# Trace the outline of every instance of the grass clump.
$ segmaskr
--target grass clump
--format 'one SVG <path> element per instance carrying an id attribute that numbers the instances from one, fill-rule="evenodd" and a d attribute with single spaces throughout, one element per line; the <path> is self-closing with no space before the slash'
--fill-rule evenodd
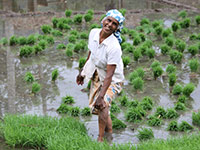
<path id="1" fill-rule="evenodd" d="M 188 97 L 189 97 L 192 92 L 194 91 L 195 87 L 193 83 L 189 83 L 186 85 L 185 86 L 183 89 L 183 94 Z"/>
<path id="2" fill-rule="evenodd" d="M 62 114 L 66 114 L 70 113 L 71 109 L 71 106 L 67 105 L 63 103 L 62 103 L 57 110 L 58 113 Z"/>
<path id="3" fill-rule="evenodd" d="M 14 35 L 10 37 L 9 42 L 10 46 L 13 46 L 18 44 L 18 38 Z"/>
<path id="4" fill-rule="evenodd" d="M 56 28 L 57 27 L 58 19 L 59 18 L 53 17 L 52 20 L 53 28 Z"/>
<path id="5" fill-rule="evenodd" d="M 153 101 L 151 97 L 145 96 L 147 97 L 144 97 L 139 105 L 140 106 L 145 110 L 151 110 L 153 105 Z"/>
<path id="6" fill-rule="evenodd" d="M 41 29 L 44 34 L 50 34 L 52 29 L 53 28 L 49 25 L 43 25 L 42 24 Z"/>
<path id="7" fill-rule="evenodd" d="M 179 131 L 179 129 L 178 122 L 174 120 L 172 121 L 168 124 L 168 126 L 167 130 L 170 131 Z"/>
<path id="8" fill-rule="evenodd" d="M 141 121 L 143 117 L 146 113 L 141 107 L 136 107 L 138 108 L 129 108 L 127 112 L 125 113 L 125 117 L 128 122 L 136 123 Z"/>
<path id="9" fill-rule="evenodd" d="M 163 71 L 162 67 L 160 66 L 156 66 L 158 67 L 152 68 L 154 77 L 155 80 L 162 75 Z"/>
<path id="10" fill-rule="evenodd" d="M 8 43 L 8 39 L 4 37 L 0 40 L 0 44 L 5 45 L 9 44 Z"/>
<path id="11" fill-rule="evenodd" d="M 142 129 L 138 131 L 139 133 L 137 136 L 140 141 L 144 141 L 154 138 L 154 135 L 152 129 L 142 128 L 144 129 Z"/>
<path id="12" fill-rule="evenodd" d="M 39 83 L 35 82 L 32 84 L 32 93 L 36 94 L 37 93 L 41 90 L 41 85 Z"/>
<path id="13" fill-rule="evenodd" d="M 137 37 L 134 37 L 133 41 L 133 45 L 136 46 L 140 44 L 141 43 L 141 39 L 140 36 L 135 36 Z"/>
<path id="14" fill-rule="evenodd" d="M 178 17 L 185 18 L 189 15 L 188 14 L 186 10 L 183 10 L 178 13 Z"/>
<path id="15" fill-rule="evenodd" d="M 180 24 L 178 22 L 174 22 L 172 25 L 172 30 L 175 32 L 179 31 L 177 30 L 180 29 Z"/>
<path id="16" fill-rule="evenodd" d="M 185 131 L 183 132 L 190 130 L 194 129 L 193 128 L 190 124 L 185 121 L 182 121 L 180 125 L 179 126 L 179 131 Z"/>
<path id="17" fill-rule="evenodd" d="M 199 25 L 200 23 L 200 15 L 199 15 L 195 17 L 196 24 Z"/>
<path id="18" fill-rule="evenodd" d="M 176 40 L 172 37 L 167 37 L 165 38 L 165 42 L 169 47 L 173 47 L 174 43 L 174 40 Z"/>
<path id="19" fill-rule="evenodd" d="M 112 128 L 116 130 L 123 129 L 127 127 L 127 125 L 120 120 L 115 117 L 116 118 L 112 119 Z"/>
<path id="20" fill-rule="evenodd" d="M 91 116 L 91 112 L 89 107 L 86 107 L 82 109 L 81 112 L 81 116 Z"/>
<path id="21" fill-rule="evenodd" d="M 155 50 L 153 48 L 149 48 L 146 53 L 149 58 L 149 59 L 153 59 L 155 56 Z"/>
<path id="22" fill-rule="evenodd" d="M 24 45 L 28 42 L 27 41 L 26 37 L 22 36 L 21 35 L 18 39 L 19 45 Z"/>
<path id="23" fill-rule="evenodd" d="M 47 47 L 47 43 L 46 40 L 40 40 L 38 43 L 38 44 L 43 50 Z"/>
<path id="24" fill-rule="evenodd" d="M 191 23 L 191 19 L 190 18 L 186 18 L 180 22 L 180 24 L 181 28 L 189 28 Z"/>
<path id="25" fill-rule="evenodd" d="M 82 22 L 83 15 L 79 14 L 78 14 L 74 16 L 74 23 L 79 24 L 83 23 Z"/>
<path id="26" fill-rule="evenodd" d="M 182 93 L 183 89 L 183 88 L 180 84 L 176 84 L 173 88 L 172 92 L 174 96 L 175 95 L 178 95 Z"/>
<path id="27" fill-rule="evenodd" d="M 84 18 L 85 22 L 89 22 L 93 19 L 93 15 L 87 13 L 87 14 L 84 15 Z"/>
<path id="28" fill-rule="evenodd" d="M 71 49 L 67 48 L 65 52 L 65 53 L 68 57 L 72 57 L 73 55 L 73 49 Z"/>
<path id="29" fill-rule="evenodd" d="M 74 35 L 70 35 L 68 39 L 69 42 L 71 43 L 75 43 L 76 42 L 76 38 L 78 38 Z"/>
<path id="30" fill-rule="evenodd" d="M 134 60 L 137 61 L 138 61 L 141 56 L 142 56 L 141 53 L 140 49 L 138 48 L 136 48 L 133 52 Z"/>
<path id="31" fill-rule="evenodd" d="M 162 35 L 163 30 L 164 30 L 162 26 L 157 26 L 156 28 L 155 26 L 155 30 L 154 28 L 156 35 L 160 36 L 161 35 Z"/>
<path id="32" fill-rule="evenodd" d="M 196 45 L 192 45 L 188 47 L 188 52 L 193 56 L 195 56 L 198 52 L 198 45 L 194 44 Z"/>
<path id="33" fill-rule="evenodd" d="M 184 95 L 182 95 L 178 97 L 178 102 L 183 103 L 185 103 L 187 99 L 188 98 Z"/>
<path id="34" fill-rule="evenodd" d="M 169 119 L 173 119 L 178 117 L 179 115 L 178 114 L 174 108 L 168 108 L 166 112 L 166 118 Z"/>
<path id="35" fill-rule="evenodd" d="M 149 116 L 149 117 L 147 122 L 149 126 L 160 126 L 162 124 L 162 120 L 161 119 L 154 116 Z"/>
<path id="36" fill-rule="evenodd" d="M 32 73 L 30 72 L 26 72 L 24 80 L 27 82 L 31 83 L 35 81 L 35 79 Z"/>
<path id="37" fill-rule="evenodd" d="M 194 59 L 194 58 L 190 60 L 189 61 L 189 65 L 191 72 L 197 72 L 199 67 L 199 63 L 198 59 Z"/>
<path id="38" fill-rule="evenodd" d="M 141 26 L 146 24 L 149 25 L 150 24 L 150 20 L 147 18 L 142 18 L 142 21 L 141 19 L 140 24 Z"/>
<path id="39" fill-rule="evenodd" d="M 51 80 L 54 81 L 57 79 L 59 74 L 58 69 L 54 69 L 52 72 Z"/>
<path id="40" fill-rule="evenodd" d="M 63 34 L 61 31 L 55 29 L 53 30 L 52 30 L 51 34 L 56 37 L 60 37 L 64 35 Z"/>
<path id="41" fill-rule="evenodd" d="M 169 36 L 172 32 L 171 28 L 166 28 L 168 29 L 163 30 L 162 35 L 163 38 L 165 38 Z"/>
<path id="42" fill-rule="evenodd" d="M 176 73 L 176 66 L 175 66 L 172 64 L 168 64 L 166 70 L 167 73 L 170 74 L 172 73 Z"/>
<path id="43" fill-rule="evenodd" d="M 27 57 L 31 55 L 34 50 L 33 47 L 25 45 L 26 46 L 21 47 L 20 50 L 20 55 L 19 53 L 20 57 Z"/>
<path id="44" fill-rule="evenodd" d="M 80 34 L 80 38 L 83 39 L 88 39 L 88 34 L 85 32 L 81 32 Z"/>
<path id="45" fill-rule="evenodd" d="M 192 123 L 197 126 L 200 127 L 200 112 L 197 113 L 193 112 L 192 115 Z"/>
<path id="46" fill-rule="evenodd" d="M 36 43 L 36 39 L 35 35 L 31 34 L 33 35 L 29 35 L 27 38 L 27 43 L 28 45 L 32 45 Z"/>
<path id="47" fill-rule="evenodd" d="M 175 42 L 176 48 L 179 52 L 183 53 L 186 47 L 186 43 L 182 40 L 181 39 L 177 39 Z"/>
<path id="48" fill-rule="evenodd" d="M 129 103 L 128 107 L 132 107 L 135 108 L 139 105 L 139 101 L 137 100 L 131 100 Z"/>
<path id="49" fill-rule="evenodd" d="M 129 100 L 127 96 L 125 95 L 124 95 L 120 97 L 119 98 L 120 105 L 125 107 L 128 106 L 129 102 Z"/>
<path id="50" fill-rule="evenodd" d="M 129 56 L 126 56 L 122 57 L 124 67 L 126 68 L 128 64 L 129 64 L 131 60 Z"/>
<path id="51" fill-rule="evenodd" d="M 182 111 L 186 109 L 185 105 L 183 103 L 179 102 L 178 101 L 175 105 L 175 110 L 182 110 Z"/>
<path id="52" fill-rule="evenodd" d="M 171 48 L 166 44 L 162 44 L 164 45 L 161 45 L 160 50 L 161 48 L 161 53 L 164 55 L 168 54 Z"/>
<path id="53" fill-rule="evenodd" d="M 62 97 L 62 103 L 65 104 L 71 104 L 75 103 L 75 101 L 73 97 L 68 95 L 64 97 Z"/>
<path id="54" fill-rule="evenodd" d="M 121 111 L 118 105 L 113 101 L 112 102 L 110 110 L 111 113 L 119 113 Z"/>
<path id="55" fill-rule="evenodd" d="M 57 45 L 56 49 L 60 50 L 61 49 L 65 49 L 66 48 L 65 44 L 61 43 Z"/>
<path id="56" fill-rule="evenodd" d="M 80 58 L 79 61 L 79 69 L 83 68 L 84 65 L 86 61 L 86 58 Z"/>
<path id="57" fill-rule="evenodd" d="M 125 15 L 127 11 L 127 10 L 123 8 L 118 10 L 120 11 L 118 12 L 122 13 L 123 16 L 125 16 Z"/>
<path id="58" fill-rule="evenodd" d="M 141 90 L 142 92 L 144 83 L 145 82 L 141 79 L 143 78 L 137 77 L 130 83 L 132 84 L 134 89 L 137 91 L 137 90 Z"/>

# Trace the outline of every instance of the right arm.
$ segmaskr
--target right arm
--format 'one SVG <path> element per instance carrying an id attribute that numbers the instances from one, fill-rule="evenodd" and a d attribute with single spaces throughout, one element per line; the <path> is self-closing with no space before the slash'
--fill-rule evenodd
<path id="1" fill-rule="evenodd" d="M 78 76 L 76 78 L 76 82 L 78 85 L 82 85 L 84 82 L 84 76 L 81 75 L 81 71 L 83 70 L 80 70 Z M 85 63 L 87 62 L 90 57 L 91 52 L 90 50 Z"/>

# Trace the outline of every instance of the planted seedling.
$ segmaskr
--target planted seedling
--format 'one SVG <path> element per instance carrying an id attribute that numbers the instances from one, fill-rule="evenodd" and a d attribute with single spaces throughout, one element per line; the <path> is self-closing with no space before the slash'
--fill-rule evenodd
<path id="1" fill-rule="evenodd" d="M 24 45 L 26 46 L 21 47 L 20 50 L 20 57 L 27 57 L 31 55 L 34 49 L 32 48 L 34 47 L 28 46 Z"/>
<path id="2" fill-rule="evenodd" d="M 179 131 L 186 131 L 194 129 L 193 128 L 190 124 L 185 121 L 182 121 L 180 125 L 179 126 Z"/>
<path id="3" fill-rule="evenodd" d="M 130 83 L 132 84 L 134 89 L 137 91 L 137 90 L 141 90 L 142 92 L 144 83 L 145 82 L 141 79 L 143 78 L 137 77 Z"/>
<path id="4" fill-rule="evenodd" d="M 35 79 L 32 73 L 30 72 L 26 72 L 24 80 L 27 82 L 31 83 L 35 81 Z"/>
<path id="5" fill-rule="evenodd" d="M 186 43 L 182 40 L 181 39 L 177 39 L 175 42 L 176 48 L 178 51 L 183 53 L 186 47 Z"/>
<path id="6" fill-rule="evenodd" d="M 115 117 L 116 118 L 112 119 L 112 128 L 118 130 L 119 129 L 123 129 L 127 127 L 125 123 L 124 123 L 120 120 Z"/>
<path id="7" fill-rule="evenodd" d="M 193 56 L 195 56 L 198 52 L 198 45 L 194 44 L 196 45 L 192 45 L 188 47 L 188 52 Z"/>
<path id="8" fill-rule="evenodd" d="M 138 137 L 140 141 L 144 141 L 154 138 L 154 135 L 152 129 L 142 128 L 144 129 L 142 129 L 138 131 L 140 133 L 136 136 Z"/>
<path id="9" fill-rule="evenodd" d="M 13 46 L 18 44 L 18 39 L 14 34 L 12 37 L 11 35 L 9 42 L 10 46 Z"/>
<path id="10" fill-rule="evenodd" d="M 171 50 L 169 54 L 170 54 L 170 58 L 174 64 L 176 63 L 180 63 L 182 61 L 183 55 L 182 53 L 176 50 Z"/>
<path id="11" fill-rule="evenodd" d="M 157 67 L 161 65 L 161 63 L 159 61 L 155 60 L 154 61 L 151 65 L 150 67 L 152 68 L 152 69 Z"/>
<path id="12" fill-rule="evenodd" d="M 56 37 L 64 36 L 62 35 L 64 34 L 60 31 L 55 29 L 53 30 L 52 30 L 51 34 Z"/>
<path id="13" fill-rule="evenodd" d="M 194 58 L 190 60 L 189 61 L 189 65 L 191 72 L 197 72 L 199 67 L 199 63 L 198 59 L 194 59 Z"/>
<path id="14" fill-rule="evenodd" d="M 151 97 L 144 97 L 139 105 L 140 106 L 145 110 L 151 110 L 153 105 L 153 101 Z"/>
<path id="15" fill-rule="evenodd" d="M 86 58 L 80 58 L 79 61 L 79 69 L 83 68 L 84 65 L 86 61 Z"/>
<path id="16" fill-rule="evenodd" d="M 147 39 L 143 44 L 143 45 L 149 47 L 147 48 L 152 48 L 153 42 L 151 40 Z"/>
<path id="17" fill-rule="evenodd" d="M 189 27 L 191 23 L 191 22 L 190 18 L 186 18 L 180 22 L 180 26 L 183 28 L 189 28 Z"/>
<path id="18" fill-rule="evenodd" d="M 166 71 L 168 74 L 175 73 L 176 73 L 176 66 L 172 65 L 173 64 L 168 64 L 166 70 Z"/>
<path id="19" fill-rule="evenodd" d="M 99 28 L 100 28 L 102 27 L 98 24 L 94 23 L 90 25 L 90 29 Z"/>
<path id="20" fill-rule="evenodd" d="M 164 30 L 162 26 L 157 26 L 155 29 L 155 31 L 156 35 L 160 36 L 162 34 L 163 30 Z"/>
<path id="21" fill-rule="evenodd" d="M 139 77 L 143 79 L 144 78 L 145 72 L 143 68 L 140 67 L 136 69 L 136 73 L 137 72 Z"/>
<path id="22" fill-rule="evenodd" d="M 141 53 L 140 49 L 138 48 L 136 48 L 133 52 L 134 60 L 137 61 L 138 61 L 141 56 L 142 56 Z"/>
<path id="23" fill-rule="evenodd" d="M 72 13 L 72 10 L 68 9 L 66 10 L 65 11 L 65 15 L 66 17 L 70 17 Z"/>
<path id="24" fill-rule="evenodd" d="M 19 44 L 22 45 L 24 45 L 28 42 L 27 41 L 26 37 L 20 36 L 18 39 Z"/>
<path id="25" fill-rule="evenodd" d="M 161 20 L 156 20 L 152 22 L 152 27 L 155 28 L 159 26 L 162 26 L 163 25 L 163 21 Z"/>
<path id="26" fill-rule="evenodd" d="M 185 110 L 186 108 L 184 104 L 180 102 L 177 102 L 175 105 L 175 110 Z"/>
<path id="27" fill-rule="evenodd" d="M 32 85 L 32 93 L 36 94 L 37 93 L 41 90 L 41 85 L 36 82 L 35 81 Z"/>
<path id="28" fill-rule="evenodd" d="M 56 28 L 57 27 L 58 19 L 59 18 L 53 17 L 52 20 L 53 28 Z"/>
<path id="29" fill-rule="evenodd" d="M 190 34 L 189 40 L 197 40 L 198 36 L 197 34 L 192 34 L 191 36 Z"/>
<path id="30" fill-rule="evenodd" d="M 166 118 L 166 112 L 164 108 L 160 106 L 159 105 L 156 109 L 155 116 L 159 118 Z"/>
<path id="31" fill-rule="evenodd" d="M 121 34 L 127 34 L 129 31 L 129 29 L 125 27 L 121 30 Z"/>
<path id="32" fill-rule="evenodd" d="M 168 37 L 172 32 L 171 28 L 166 28 L 168 29 L 163 30 L 162 35 L 163 38 Z"/>
<path id="33" fill-rule="evenodd" d="M 46 48 L 47 44 L 48 43 L 44 40 L 40 40 L 38 43 L 39 46 L 44 50 Z"/>
<path id="34" fill-rule="evenodd" d="M 134 79 L 137 79 L 135 78 L 139 77 L 139 75 L 137 71 L 135 69 L 134 71 L 130 73 L 129 78 L 130 82 L 132 83 Z"/>
<path id="35" fill-rule="evenodd" d="M 53 28 L 49 25 L 43 25 L 42 24 L 41 29 L 44 34 L 50 34 L 52 29 Z"/>
<path id="36" fill-rule="evenodd" d="M 176 84 L 173 88 L 172 92 L 174 96 L 175 95 L 178 95 L 182 93 L 183 89 L 183 88 L 180 84 Z"/>
<path id="37" fill-rule="evenodd" d="M 146 113 L 142 108 L 138 107 L 136 108 L 129 108 L 127 112 L 125 114 L 126 120 L 129 122 L 136 123 L 141 121 L 144 114 L 142 113 L 145 113 L 146 115 Z"/>
<path id="38" fill-rule="evenodd" d="M 51 80 L 54 81 L 57 79 L 59 74 L 58 69 L 54 69 L 52 72 L 52 74 L 51 78 L 52 76 Z"/>
<path id="39" fill-rule="evenodd" d="M 170 119 L 177 118 L 179 116 L 175 109 L 173 108 L 168 108 L 166 112 L 166 118 Z"/>
<path id="40" fill-rule="evenodd" d="M 185 103 L 187 99 L 188 98 L 184 95 L 182 95 L 178 97 L 178 102 L 183 103 Z"/>
<path id="41" fill-rule="evenodd" d="M 199 25 L 200 23 L 200 15 L 199 15 L 195 17 L 196 24 Z"/>
<path id="42" fill-rule="evenodd" d="M 141 43 L 141 39 L 140 36 L 135 36 L 133 40 L 133 45 L 136 46 L 140 44 Z"/>
<path id="43" fill-rule="evenodd" d="M 195 87 L 193 83 L 188 83 L 183 89 L 183 94 L 188 97 L 189 97 L 192 92 L 194 91 Z"/>
<path id="44" fill-rule="evenodd" d="M 176 74 L 175 73 L 171 73 L 170 75 L 169 73 L 169 84 L 170 86 L 174 86 L 176 82 Z"/>
<path id="45" fill-rule="evenodd" d="M 198 126 L 199 128 L 200 126 L 200 112 L 197 113 L 193 112 L 192 115 L 192 122 L 193 124 Z"/>
<path id="46" fill-rule="evenodd" d="M 153 59 L 155 56 L 155 50 L 153 48 L 149 48 L 146 53 L 147 53 L 147 56 L 151 59 Z"/>
<path id="47" fill-rule="evenodd" d="M 161 45 L 160 49 L 161 47 L 161 53 L 164 55 L 168 54 L 171 49 L 167 44 L 162 44 L 164 45 Z"/>
<path id="48" fill-rule="evenodd" d="M 79 116 L 81 111 L 79 107 L 75 106 L 77 107 L 72 107 L 70 111 L 71 116 L 75 117 Z"/>
<path id="49" fill-rule="evenodd" d="M 46 36 L 46 39 L 47 43 L 51 45 L 54 44 L 54 40 L 53 36 Z"/>
<path id="50" fill-rule="evenodd" d="M 162 124 L 162 120 L 161 119 L 154 116 L 150 116 L 149 115 L 148 120 L 147 122 L 149 126 L 160 126 Z"/>
<path id="51" fill-rule="evenodd" d="M 72 107 L 63 103 L 62 103 L 57 110 L 59 114 L 60 113 L 65 113 L 66 114 L 70 112 Z"/>
<path id="52" fill-rule="evenodd" d="M 90 22 L 93 18 L 94 17 L 90 14 L 85 14 L 84 17 L 85 22 Z"/>
<path id="53" fill-rule="evenodd" d="M 80 34 L 80 38 L 83 39 L 88 39 L 88 34 L 85 32 L 81 32 Z"/>
<path id="54" fill-rule="evenodd" d="M 124 96 L 119 97 L 119 101 L 121 106 L 126 106 L 124 107 L 128 106 L 129 102 L 129 100 L 127 96 L 126 95 L 122 95 Z"/>
<path id="55" fill-rule="evenodd" d="M 7 38 L 3 37 L 0 42 L 1 44 L 6 45 L 8 44 L 8 42 Z"/>
<path id="56" fill-rule="evenodd" d="M 80 14 L 78 14 L 74 16 L 74 22 L 77 24 L 81 24 L 82 22 L 82 18 L 84 17 Z"/>
<path id="57" fill-rule="evenodd" d="M 81 115 L 84 116 L 91 116 L 91 112 L 89 107 L 85 107 L 85 108 L 81 110 Z"/>
<path id="58" fill-rule="evenodd" d="M 66 48 L 65 44 L 61 43 L 57 45 L 56 49 L 61 50 L 61 49 L 65 49 Z"/>
<path id="59" fill-rule="evenodd" d="M 131 60 L 129 56 L 125 56 L 123 57 L 122 58 L 123 62 L 125 69 L 126 67 L 130 62 L 130 60 Z"/>
<path id="60" fill-rule="evenodd" d="M 139 36 L 142 42 L 143 42 L 147 39 L 146 38 L 145 34 L 141 33 L 139 33 Z"/>
<path id="61" fill-rule="evenodd" d="M 125 15 L 127 10 L 123 8 L 118 10 L 120 11 L 118 12 L 121 12 L 124 17 Z"/>
<path id="62" fill-rule="evenodd" d="M 112 102 L 110 110 L 110 112 L 114 113 L 118 113 L 122 110 L 120 110 L 119 106 L 117 106 L 117 104 L 113 102 Z"/>
<path id="63" fill-rule="evenodd" d="M 27 38 L 27 43 L 28 45 L 32 45 L 36 43 L 36 39 L 35 35 L 31 34 L 33 35 L 29 35 Z"/>
<path id="64" fill-rule="evenodd" d="M 180 30 L 180 26 L 178 22 L 174 22 L 172 25 L 172 29 L 175 33 L 179 28 Z"/>
<path id="65" fill-rule="evenodd" d="M 141 26 L 147 24 L 148 24 L 149 26 L 150 22 L 148 18 L 142 18 L 142 21 L 141 19 L 140 24 Z"/>
<path id="66" fill-rule="evenodd" d="M 188 13 L 187 14 L 186 10 L 183 10 L 178 13 L 178 17 L 185 18 L 187 17 Z"/>
<path id="67" fill-rule="evenodd" d="M 65 53 L 68 57 L 72 57 L 73 55 L 73 50 L 68 48 L 67 48 L 65 52 Z"/>
<path id="68" fill-rule="evenodd" d="M 68 39 L 69 42 L 74 43 L 76 42 L 76 38 L 78 38 L 74 35 L 70 35 Z"/>
<path id="69" fill-rule="evenodd" d="M 128 107 L 131 107 L 136 108 L 138 106 L 139 102 L 138 100 L 131 100 L 129 103 Z"/>
<path id="70" fill-rule="evenodd" d="M 73 97 L 68 95 L 64 97 L 62 97 L 62 103 L 67 104 L 71 104 L 75 103 L 75 101 Z"/>
<path id="71" fill-rule="evenodd" d="M 168 124 L 168 126 L 167 130 L 170 131 L 179 131 L 178 122 L 174 120 L 172 121 Z"/>
<path id="72" fill-rule="evenodd" d="M 168 46 L 173 47 L 174 43 L 174 40 L 176 40 L 172 37 L 166 37 L 165 40 L 165 42 Z"/>
<path id="73" fill-rule="evenodd" d="M 163 71 L 162 67 L 160 66 L 158 66 L 152 69 L 153 71 L 154 78 L 155 80 L 162 75 Z"/>

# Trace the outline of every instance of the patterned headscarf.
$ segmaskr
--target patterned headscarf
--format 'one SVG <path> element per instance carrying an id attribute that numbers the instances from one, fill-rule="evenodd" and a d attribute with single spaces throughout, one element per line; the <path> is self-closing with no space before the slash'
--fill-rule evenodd
<path id="1" fill-rule="evenodd" d="M 115 18 L 119 23 L 117 31 L 113 33 L 116 38 L 117 38 L 120 44 L 122 41 L 122 39 L 120 33 L 123 28 L 123 22 L 125 19 L 123 15 L 116 9 L 111 9 L 113 10 L 109 10 L 106 14 L 106 16 L 103 20 L 107 17 L 109 16 Z"/>

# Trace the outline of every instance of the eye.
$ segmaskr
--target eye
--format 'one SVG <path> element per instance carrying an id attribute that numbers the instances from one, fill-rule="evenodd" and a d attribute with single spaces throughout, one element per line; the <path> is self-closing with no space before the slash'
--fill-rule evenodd
<path id="1" fill-rule="evenodd" d="M 107 20 L 110 22 L 111 22 L 111 19 L 108 18 Z"/>

